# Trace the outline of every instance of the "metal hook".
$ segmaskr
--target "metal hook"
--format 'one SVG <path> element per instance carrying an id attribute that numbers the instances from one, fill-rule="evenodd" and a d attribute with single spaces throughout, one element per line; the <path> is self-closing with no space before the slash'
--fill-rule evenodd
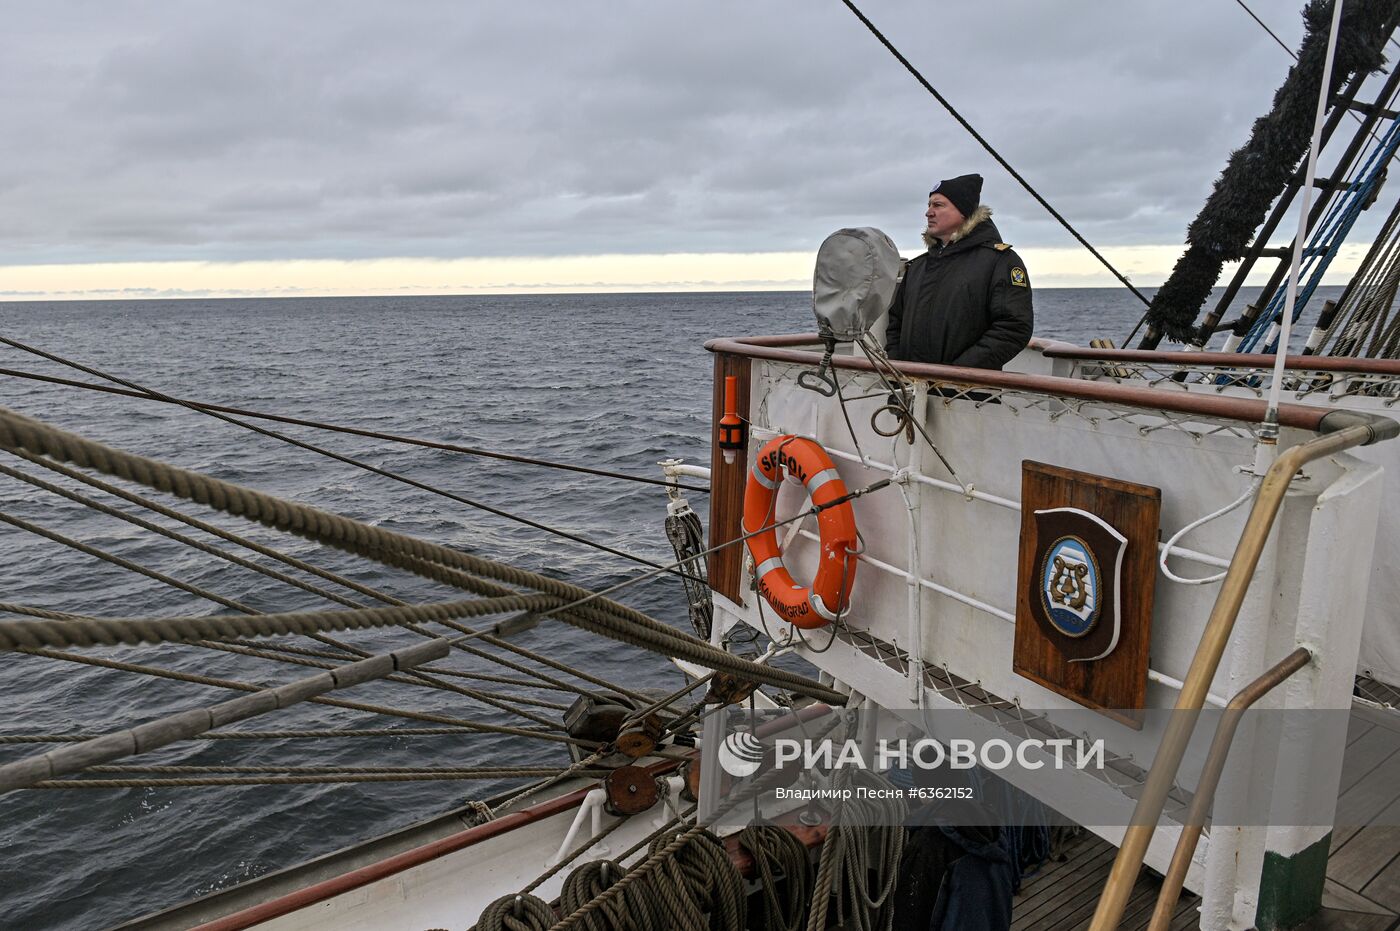
<path id="1" fill-rule="evenodd" d="M 831 336 L 823 334 L 823 340 L 825 347 L 823 357 L 817 369 L 804 371 L 799 374 L 797 380 L 799 387 L 815 391 L 825 397 L 833 397 L 839 388 L 832 372 L 831 361 L 834 354 L 836 340 Z"/>
<path id="2" fill-rule="evenodd" d="M 814 370 L 805 370 L 798 375 L 797 382 L 800 387 L 817 392 L 825 397 L 833 397 L 836 392 L 836 382 L 834 377 L 825 370 L 824 366 Z"/>

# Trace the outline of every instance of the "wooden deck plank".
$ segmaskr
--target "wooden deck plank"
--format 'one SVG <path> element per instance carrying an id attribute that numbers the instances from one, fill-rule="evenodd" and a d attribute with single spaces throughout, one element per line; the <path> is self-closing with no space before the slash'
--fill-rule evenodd
<path id="1" fill-rule="evenodd" d="M 1397 919 L 1392 916 L 1385 916 L 1355 912 L 1325 909 L 1299 927 L 1296 931 L 1392 931 L 1396 926 Z"/>
<path id="2" fill-rule="evenodd" d="M 1048 864 L 1032 877 L 1023 880 L 1021 891 L 1014 897 L 1014 908 L 1021 909 L 1033 907 L 1043 899 L 1050 896 L 1063 878 L 1071 874 L 1079 860 L 1074 850 L 1069 850 L 1067 859 Z"/>
<path id="3" fill-rule="evenodd" d="M 1086 834 L 1067 843 L 1058 856 L 1044 864 L 1033 876 L 1026 877 L 1022 885 L 1022 895 L 1031 895 L 1039 891 L 1043 891 L 1048 882 L 1059 873 L 1073 869 L 1076 863 L 1088 853 L 1099 850 L 1105 843 L 1095 835 L 1086 832 Z"/>
<path id="4" fill-rule="evenodd" d="M 1199 926 L 1199 918 L 1202 899 L 1194 894 L 1183 893 L 1178 902 L 1171 925 L 1172 928 L 1195 928 Z"/>
<path id="5" fill-rule="evenodd" d="M 1077 931 L 1088 929 L 1104 885 L 1101 881 L 1089 891 L 1089 895 L 1077 906 L 1071 908 L 1062 916 L 1057 915 L 1052 922 L 1043 926 L 1046 931 Z M 1143 915 L 1141 909 L 1145 900 L 1147 904 L 1146 916 L 1150 917 L 1151 903 L 1155 901 L 1158 885 L 1153 877 L 1143 876 L 1134 886 L 1119 925 L 1120 930 L 1131 927 L 1130 922 Z"/>
<path id="6" fill-rule="evenodd" d="M 1400 747 L 1400 732 L 1396 728 L 1356 714 L 1351 716 L 1348 728 L 1348 741 L 1344 757 L 1344 781 L 1340 788 L 1341 793 L 1345 791 L 1361 776 Z"/>
<path id="7" fill-rule="evenodd" d="M 1013 904 L 1013 931 L 1081 931 L 1088 928 L 1099 897 L 1112 866 L 1116 847 L 1089 833 L 1066 847 L 1064 859 L 1026 882 Z M 1142 931 L 1150 920 L 1160 888 L 1160 877 L 1148 870 L 1143 870 L 1133 889 L 1119 929 Z M 1174 926 L 1195 927 L 1199 898 L 1185 891 L 1175 910 Z"/>
<path id="8" fill-rule="evenodd" d="M 1052 907 L 1048 912 L 1044 912 L 1032 926 L 1038 931 L 1065 931 L 1077 924 L 1080 918 L 1092 915 L 1112 862 L 1114 852 L 1110 851 L 1105 858 L 1096 860 L 1094 868 L 1087 870 L 1067 884 L 1063 894 L 1054 899 Z"/>
<path id="9" fill-rule="evenodd" d="M 1343 887 L 1372 897 L 1367 888 L 1384 870 L 1390 867 L 1400 849 L 1400 828 L 1394 827 L 1393 819 L 1389 825 L 1374 825 L 1363 828 L 1347 843 L 1328 859 L 1327 875 Z M 1382 903 L 1394 908 L 1390 903 Z"/>
<path id="10" fill-rule="evenodd" d="M 1362 834 L 1368 835 L 1365 839 L 1376 852 L 1376 856 L 1387 860 L 1381 869 L 1372 872 L 1373 878 L 1363 887 L 1357 887 L 1338 876 L 1334 877 L 1346 887 L 1359 892 L 1367 899 L 1383 906 L 1394 912 L 1400 912 L 1400 826 L 1373 826 L 1363 829 Z M 1348 845 L 1348 849 L 1362 841 L 1363 837 L 1359 834 L 1357 840 Z"/>
<path id="11" fill-rule="evenodd" d="M 1129 931 L 1143 931 L 1148 925 L 1162 886 L 1153 879 L 1144 878 L 1139 881 L 1125 911 L 1120 927 Z M 1087 928 L 1089 924 L 1086 920 L 1080 927 Z"/>
<path id="12" fill-rule="evenodd" d="M 1023 910 L 1034 907 L 1046 898 L 1052 896 L 1064 878 L 1078 871 L 1081 859 L 1087 854 L 1109 846 L 1095 835 L 1087 834 L 1069 844 L 1063 852 L 1064 859 L 1055 861 L 1024 882 L 1021 891 L 1014 900 L 1014 908 Z"/>
<path id="13" fill-rule="evenodd" d="M 1053 890 L 1053 894 L 1040 900 L 1035 907 L 1024 910 L 1019 916 L 1013 906 L 1013 931 L 1042 927 L 1041 923 L 1065 905 L 1074 901 L 1076 896 L 1082 893 L 1084 888 L 1091 885 L 1095 889 L 1102 885 L 1101 873 L 1106 874 L 1107 867 L 1111 865 L 1114 848 L 1104 844 L 1106 849 L 1096 851 L 1091 859 L 1080 860 L 1081 866 L 1070 875 Z"/>
<path id="14" fill-rule="evenodd" d="M 1353 715 L 1350 719 L 1348 730 L 1348 734 L 1347 745 L 1349 746 L 1356 742 L 1357 740 L 1375 726 L 1372 722 L 1358 716 Z"/>
<path id="15" fill-rule="evenodd" d="M 1378 762 L 1339 796 L 1337 808 L 1337 823 L 1331 847 L 1334 854 L 1342 850 L 1359 834 L 1362 827 L 1376 819 L 1376 814 L 1383 811 L 1400 797 L 1400 781 L 1393 777 L 1400 768 L 1400 747 Z M 1352 888 L 1351 883 L 1343 883 Z"/>
<path id="16" fill-rule="evenodd" d="M 1373 902 L 1361 894 L 1345 887 L 1329 876 L 1325 881 L 1322 904 L 1324 908 L 1345 911 L 1363 912 L 1395 916 L 1394 912 L 1377 903 Z"/>
<path id="17" fill-rule="evenodd" d="M 1378 731 L 1375 724 L 1352 715 L 1348 729 L 1348 741 L 1344 751 L 1341 783 L 1338 790 L 1339 795 L 1343 794 L 1380 762 L 1400 747 L 1400 739 L 1392 746 L 1391 733 Z"/>
<path id="18" fill-rule="evenodd" d="M 1013 907 L 1013 928 L 1038 927 L 1037 922 L 1057 908 L 1084 877 L 1094 875 L 1107 862 L 1111 862 L 1113 848 L 1105 844 L 1087 847 L 1081 850 L 1080 855 L 1066 865 L 1071 867 L 1051 881 L 1034 899 L 1018 910 Z"/>
<path id="19" fill-rule="evenodd" d="M 1200 900 L 1193 896 L 1191 901 L 1181 904 L 1170 925 L 1169 931 L 1184 931 L 1199 928 L 1199 908 Z"/>
<path id="20" fill-rule="evenodd" d="M 1144 931 L 1148 928 L 1162 884 L 1155 877 L 1150 881 L 1149 892 L 1144 903 L 1137 907 L 1141 909 L 1134 916 L 1126 912 L 1121 927 L 1133 931 Z M 1174 909 L 1171 927 L 1195 927 L 1200 901 L 1199 897 L 1183 889 Z M 1087 921 L 1084 927 L 1088 927 Z"/>

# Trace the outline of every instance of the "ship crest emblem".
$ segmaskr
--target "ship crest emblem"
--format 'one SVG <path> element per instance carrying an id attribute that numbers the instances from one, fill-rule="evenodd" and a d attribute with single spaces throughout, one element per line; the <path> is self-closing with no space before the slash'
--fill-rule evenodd
<path id="1" fill-rule="evenodd" d="M 1085 635 L 1092 629 L 1100 614 L 1098 568 L 1090 547 L 1076 536 L 1070 535 L 1056 540 L 1045 557 L 1045 572 L 1041 591 L 1042 605 L 1054 626 L 1066 636 L 1077 637 Z"/>
<path id="2" fill-rule="evenodd" d="M 1066 507 L 1035 511 L 1039 571 L 1035 577 L 1032 598 L 1041 621 L 1071 663 L 1101 659 L 1112 652 L 1119 639 L 1121 568 L 1128 540 L 1112 526 L 1091 512 Z"/>

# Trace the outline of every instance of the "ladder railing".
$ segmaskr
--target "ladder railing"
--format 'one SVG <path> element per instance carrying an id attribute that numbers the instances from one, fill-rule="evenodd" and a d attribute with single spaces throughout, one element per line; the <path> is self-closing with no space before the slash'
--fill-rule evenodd
<path id="1" fill-rule="evenodd" d="M 1313 656 L 1309 650 L 1299 647 L 1236 694 L 1227 705 L 1218 726 L 1181 833 L 1157 900 L 1148 931 L 1168 931 L 1180 894 L 1236 732 L 1246 710 L 1310 662 Z"/>
<path id="2" fill-rule="evenodd" d="M 1296 473 L 1308 462 L 1400 435 L 1400 424 L 1385 417 L 1338 411 L 1324 417 L 1320 425 L 1322 435 L 1279 454 L 1264 477 L 1182 687 L 1173 714 L 1167 726 L 1092 920 L 1090 931 L 1111 931 L 1119 924 L 1194 729 L 1195 722 L 1228 643 L 1245 596 L 1286 493 Z"/>

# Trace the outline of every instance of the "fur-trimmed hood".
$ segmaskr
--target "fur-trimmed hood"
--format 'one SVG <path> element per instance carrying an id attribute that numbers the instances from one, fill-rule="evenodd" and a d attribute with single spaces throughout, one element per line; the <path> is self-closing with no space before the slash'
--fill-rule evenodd
<path id="1" fill-rule="evenodd" d="M 944 247 L 952 244 L 967 236 L 982 222 L 990 219 L 992 215 L 992 208 L 982 203 L 973 212 L 949 238 Z M 922 238 L 928 250 L 937 250 L 939 246 L 938 240 L 930 236 L 926 230 Z"/>

